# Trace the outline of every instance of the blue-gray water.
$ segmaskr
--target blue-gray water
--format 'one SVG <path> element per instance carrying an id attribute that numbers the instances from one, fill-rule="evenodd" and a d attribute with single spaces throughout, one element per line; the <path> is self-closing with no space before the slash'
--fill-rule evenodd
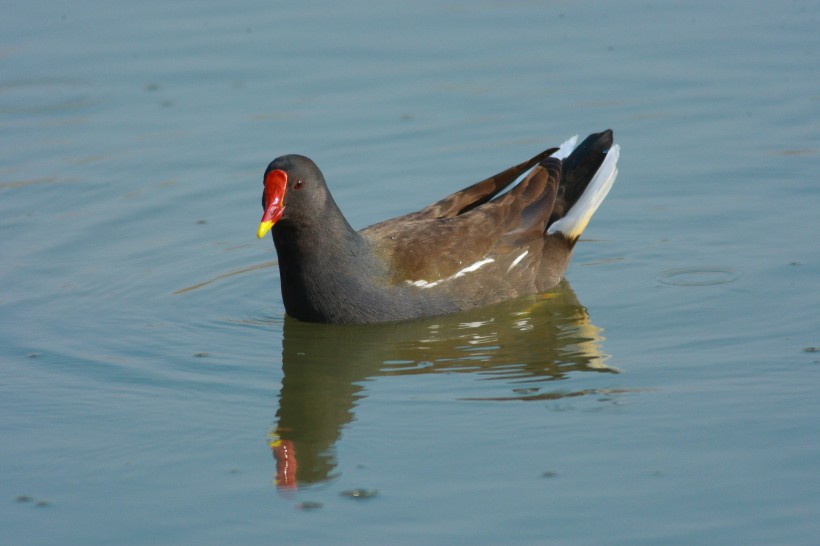
<path id="1" fill-rule="evenodd" d="M 820 531 L 820 243 L 820 9 L 816 2 L 353 2 L 114 2 L 6 2 L 0 20 L 0 544 L 816 544 Z M 262 172 L 272 157 L 296 151 L 316 159 L 352 225 L 359 227 L 414 209 L 568 138 L 612 126 L 622 147 L 619 179 L 578 245 L 567 283 L 552 294 L 438 319 L 360 329 L 308 325 L 285 319 L 271 242 L 256 240 Z M 289 445 L 290 457 L 275 458 L 270 445 Z"/>

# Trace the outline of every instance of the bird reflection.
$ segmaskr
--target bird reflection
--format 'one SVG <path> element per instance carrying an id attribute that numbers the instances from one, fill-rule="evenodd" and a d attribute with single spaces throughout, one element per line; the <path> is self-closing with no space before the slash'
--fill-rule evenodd
<path id="1" fill-rule="evenodd" d="M 569 373 L 586 371 L 618 373 L 606 365 L 607 356 L 600 351 L 601 329 L 591 323 L 587 311 L 578 301 L 568 282 L 564 281 L 549 293 L 460 313 L 405 322 L 368 325 L 317 325 L 286 318 L 284 325 L 283 356 L 283 378 L 277 414 L 277 426 L 270 436 L 270 444 L 277 466 L 276 484 L 283 489 L 326 481 L 332 477 L 336 462 L 332 451 L 344 426 L 353 419 L 355 408 L 366 395 L 362 382 L 377 377 L 443 373 L 469 373 L 503 381 L 505 395 L 481 400 L 541 400 L 583 395 L 587 392 L 553 392 L 544 390 L 547 382 L 563 378 Z"/>

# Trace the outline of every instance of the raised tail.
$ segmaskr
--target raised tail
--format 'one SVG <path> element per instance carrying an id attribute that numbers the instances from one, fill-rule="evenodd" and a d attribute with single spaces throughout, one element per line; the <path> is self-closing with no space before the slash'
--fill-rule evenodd
<path id="1" fill-rule="evenodd" d="M 577 241 L 591 218 L 610 190 L 617 176 L 617 163 L 620 147 L 613 143 L 612 130 L 608 130 L 589 136 L 563 159 L 561 180 L 555 208 L 547 229 L 548 234 L 561 233 L 573 244 Z"/>

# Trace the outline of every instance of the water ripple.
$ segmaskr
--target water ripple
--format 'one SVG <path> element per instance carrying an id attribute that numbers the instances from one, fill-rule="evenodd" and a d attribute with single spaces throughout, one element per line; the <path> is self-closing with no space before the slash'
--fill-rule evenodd
<path id="1" fill-rule="evenodd" d="M 675 286 L 696 287 L 711 286 L 731 283 L 736 281 L 740 278 L 735 271 L 729 268 L 682 268 L 668 270 L 661 272 L 658 277 L 659 281 L 665 284 Z"/>

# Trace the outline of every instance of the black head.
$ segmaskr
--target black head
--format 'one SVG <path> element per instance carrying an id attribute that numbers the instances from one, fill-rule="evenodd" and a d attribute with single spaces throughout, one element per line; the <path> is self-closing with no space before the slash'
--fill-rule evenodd
<path id="1" fill-rule="evenodd" d="M 320 220 L 326 207 L 333 202 L 329 194 L 323 174 L 313 161 L 306 157 L 298 155 L 285 155 L 274 160 L 267 167 L 263 180 L 264 187 L 262 201 L 264 212 L 257 235 L 261 239 L 276 223 L 289 224 L 299 224 L 314 223 Z"/>

